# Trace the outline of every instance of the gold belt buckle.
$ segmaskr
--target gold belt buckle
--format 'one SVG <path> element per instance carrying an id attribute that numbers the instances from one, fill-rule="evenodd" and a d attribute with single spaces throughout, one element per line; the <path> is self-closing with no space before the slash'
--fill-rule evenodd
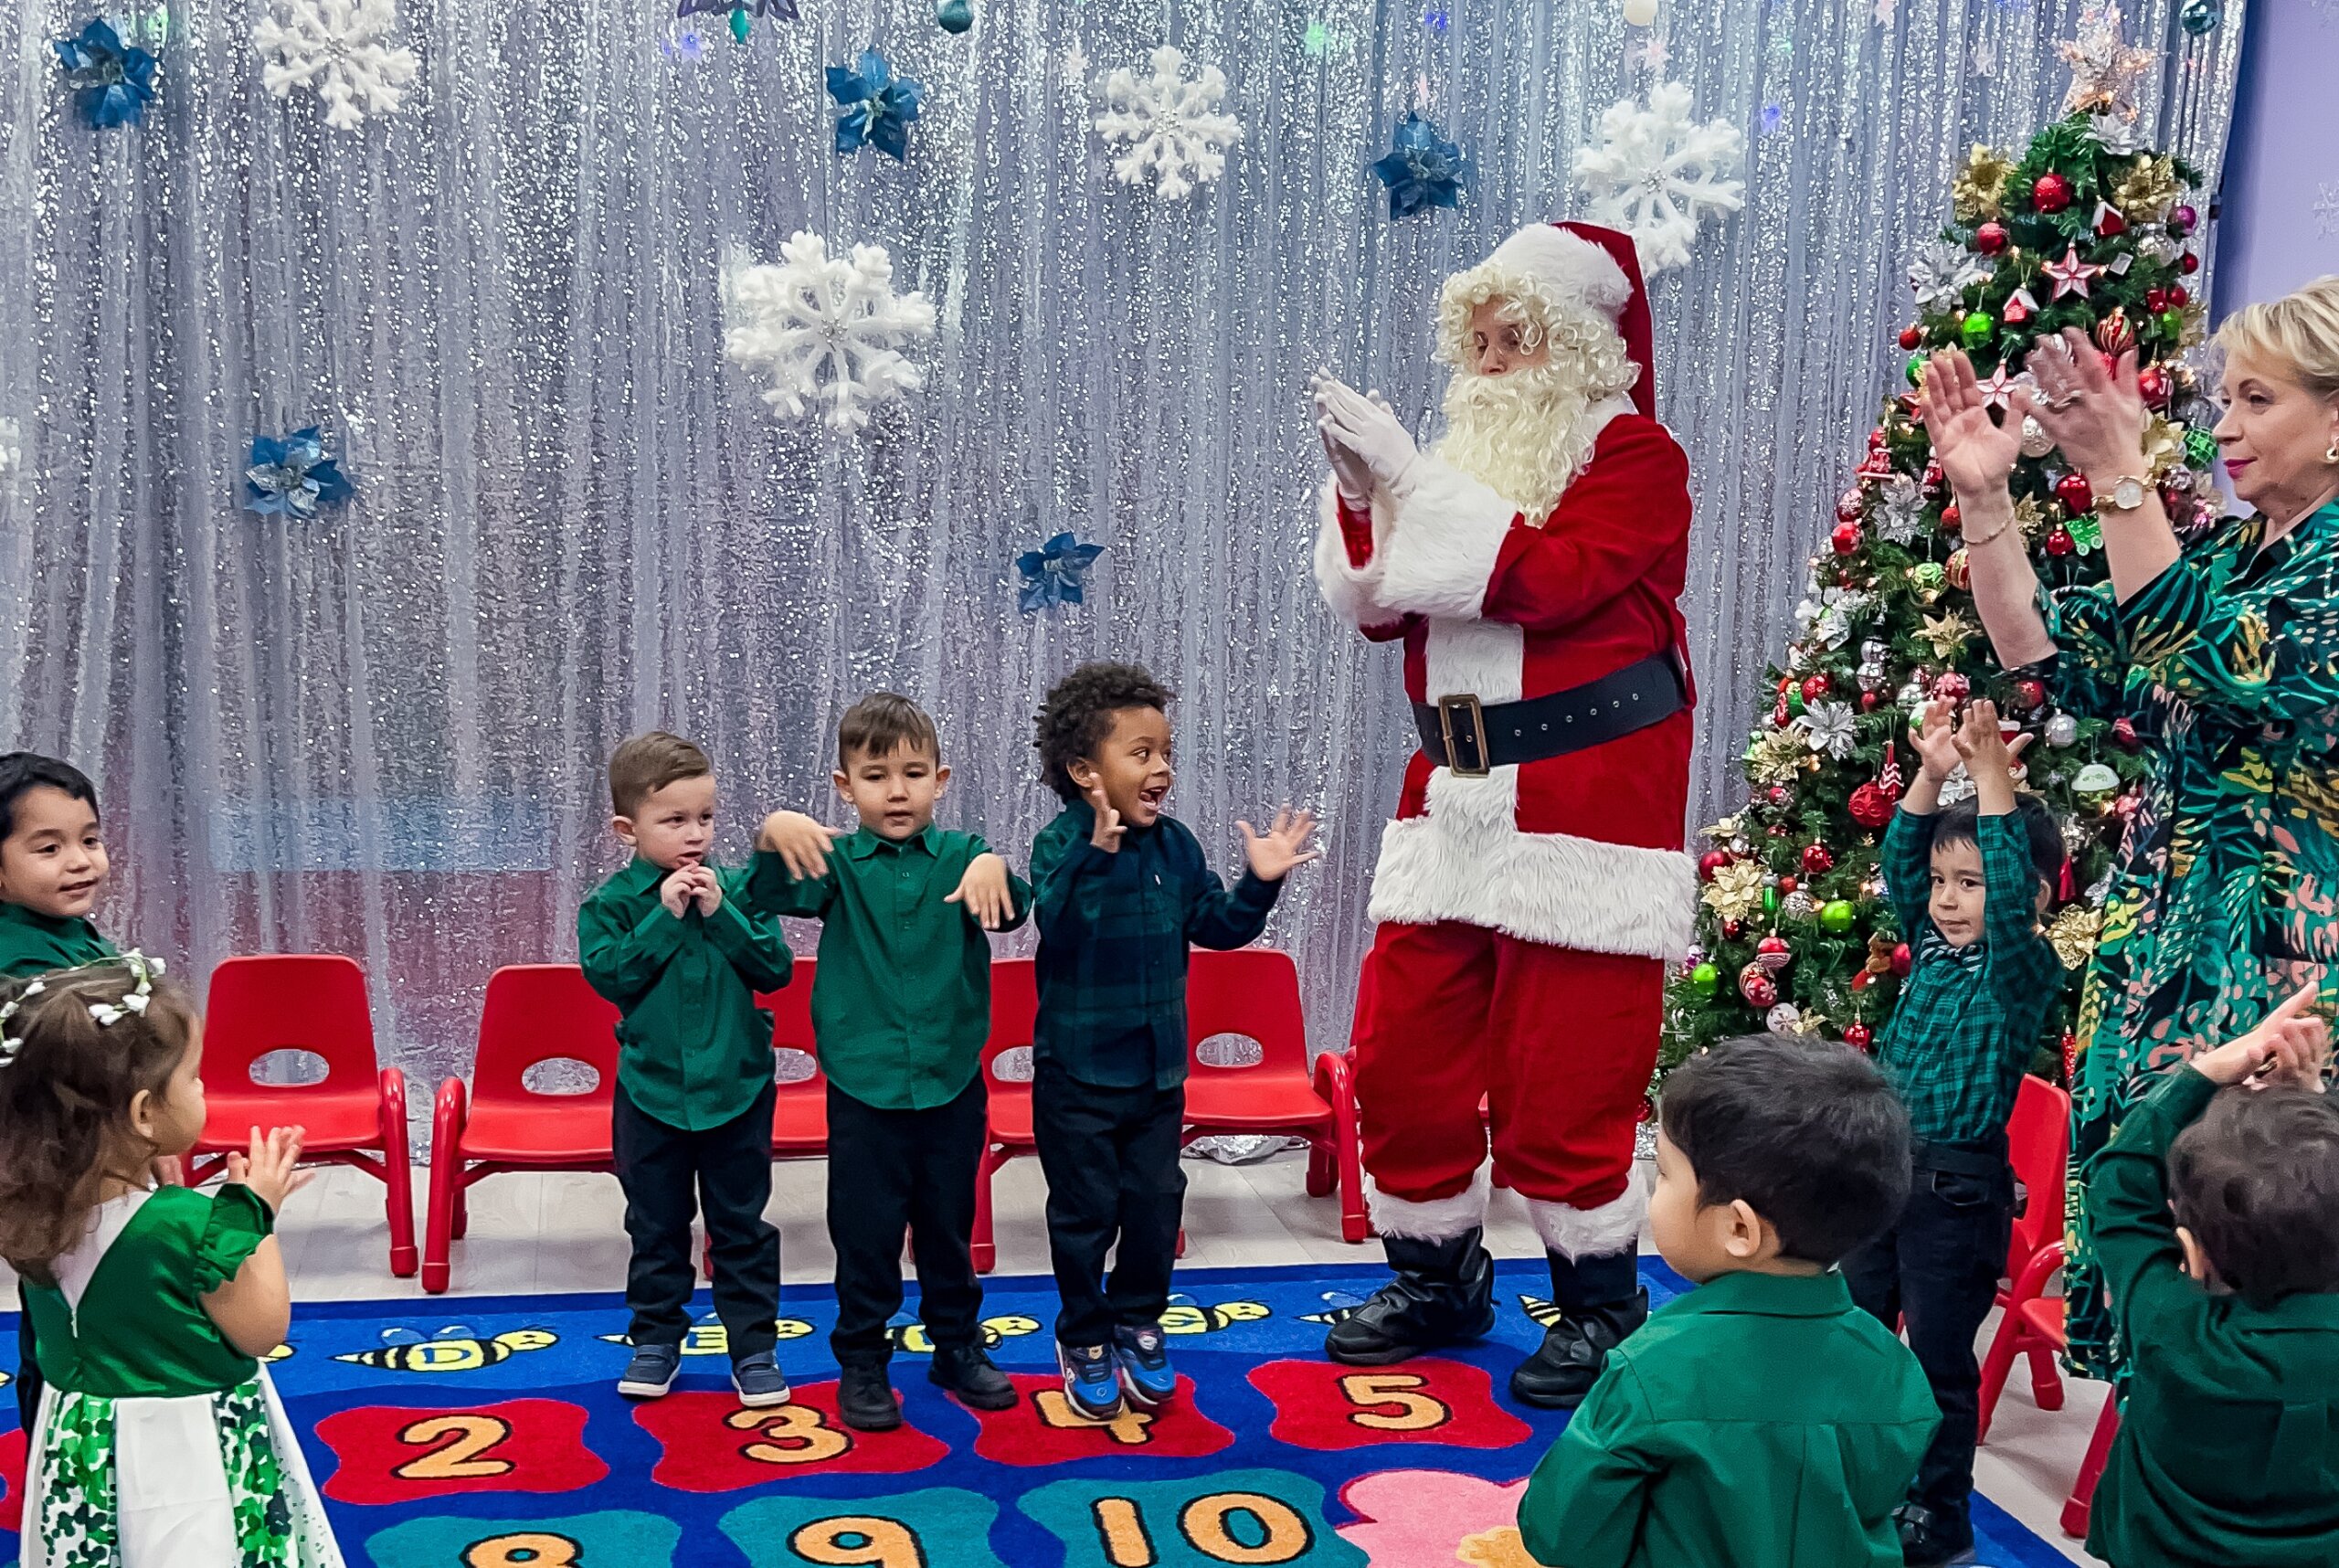
<path id="1" fill-rule="evenodd" d="M 1484 778 L 1489 776 L 1487 740 L 1480 699 L 1473 694 L 1441 696 L 1436 703 L 1449 773 L 1457 778 Z M 1474 749 L 1475 766 L 1465 767 L 1459 758 L 1455 742 L 1457 715 L 1466 720 L 1466 731 Z"/>

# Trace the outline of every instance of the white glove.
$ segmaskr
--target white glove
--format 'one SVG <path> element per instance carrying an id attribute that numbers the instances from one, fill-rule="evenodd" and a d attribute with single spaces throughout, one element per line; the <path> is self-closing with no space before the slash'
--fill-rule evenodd
<path id="1" fill-rule="evenodd" d="M 1395 496 L 1407 493 L 1407 479 L 1421 457 L 1413 438 L 1383 401 L 1359 394 L 1337 380 L 1321 377 L 1317 389 L 1320 429 L 1328 448 L 1343 447 L 1362 460 L 1379 487 Z"/>
<path id="2" fill-rule="evenodd" d="M 1319 368 L 1310 379 L 1309 389 L 1320 440 L 1342 498 L 1353 507 L 1362 508 L 1370 504 L 1373 483 L 1371 469 L 1360 456 L 1335 439 L 1325 415 L 1325 401 L 1327 387 L 1341 386 L 1327 368 Z"/>

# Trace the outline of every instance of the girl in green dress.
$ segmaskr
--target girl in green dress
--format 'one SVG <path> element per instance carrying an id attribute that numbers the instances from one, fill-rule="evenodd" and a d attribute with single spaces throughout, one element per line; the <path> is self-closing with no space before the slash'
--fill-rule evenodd
<path id="1" fill-rule="evenodd" d="M 2255 510 L 2180 542 L 2161 503 L 2134 353 L 2110 363 L 2077 331 L 2037 342 L 2024 363 L 2038 391 L 2016 391 L 1998 421 L 1963 354 L 1937 355 L 1924 378 L 1924 415 L 1936 453 L 1958 497 L 1976 603 L 2003 667 L 2046 680 L 2067 712 L 2130 722 L 2153 768 L 2126 832 L 2082 995 L 2073 1084 L 2074 1131 L 2067 1299 L 2070 1362 L 2090 1376 L 2116 1376 L 2127 1353 L 2115 1340 L 2088 1223 L 2085 1185 L 2118 1120 L 2199 1048 L 2246 1033 L 2281 998 L 2319 979 L 2329 996 L 2339 951 L 2339 278 L 2324 278 L 2280 301 L 2244 308 L 2220 327 L 2227 410 L 2215 433 L 2234 493 Z M 2044 597 L 2033 574 L 2006 483 L 2027 414 L 2092 487 L 2111 571 L 2108 584 Z"/>
<path id="2" fill-rule="evenodd" d="M 217 1195 L 147 1183 L 153 1160 L 187 1151 L 204 1127 L 200 1024 L 184 998 L 158 982 L 160 964 L 137 954 L 26 981 L 0 1004 L 0 1255 L 20 1272 L 47 1385 L 29 1444 L 22 1568 L 338 1568 L 343 1563 L 293 1434 L 258 1357 L 282 1343 L 291 1301 L 271 1219 L 299 1185 L 300 1129 L 254 1130 L 249 1154 L 229 1156 L 229 1181 Z"/>

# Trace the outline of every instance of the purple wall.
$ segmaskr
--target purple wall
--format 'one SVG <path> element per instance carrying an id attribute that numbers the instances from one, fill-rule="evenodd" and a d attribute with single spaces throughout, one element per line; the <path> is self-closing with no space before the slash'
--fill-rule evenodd
<path id="1" fill-rule="evenodd" d="M 2319 276 L 2339 272 L 2339 136 L 2334 136 L 2333 92 L 2339 90 L 2339 0 L 2251 0 L 2231 139 L 2220 197 L 2213 296 L 2217 313 L 2281 295 Z"/>

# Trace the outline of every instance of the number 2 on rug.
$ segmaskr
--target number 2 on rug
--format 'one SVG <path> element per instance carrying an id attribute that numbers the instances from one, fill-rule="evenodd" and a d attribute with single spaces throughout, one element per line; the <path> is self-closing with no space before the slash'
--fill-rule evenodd
<path id="1" fill-rule="evenodd" d="M 507 1475 L 515 1467 L 510 1459 L 480 1457 L 510 1438 L 511 1424 L 495 1416 L 466 1414 L 439 1416 L 411 1424 L 397 1434 L 398 1442 L 415 1446 L 439 1444 L 435 1449 L 396 1467 L 392 1473 L 401 1480 L 435 1481 L 484 1478 Z"/>

